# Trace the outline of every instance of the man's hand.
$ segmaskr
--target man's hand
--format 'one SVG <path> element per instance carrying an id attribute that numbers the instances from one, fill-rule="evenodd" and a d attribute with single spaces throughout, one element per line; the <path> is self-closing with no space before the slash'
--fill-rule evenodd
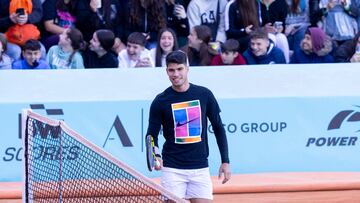
<path id="1" fill-rule="evenodd" d="M 222 178 L 222 174 L 224 174 L 224 179 L 222 180 L 222 184 L 225 184 L 229 179 L 230 181 L 231 176 L 230 165 L 229 163 L 222 163 L 219 169 L 219 172 L 218 179 L 221 179 Z"/>
<path id="2" fill-rule="evenodd" d="M 162 158 L 158 157 L 155 158 L 157 159 L 156 162 L 157 160 L 159 164 L 155 164 L 155 165 L 154 169 L 158 171 L 162 169 L 163 165 L 163 163 Z"/>

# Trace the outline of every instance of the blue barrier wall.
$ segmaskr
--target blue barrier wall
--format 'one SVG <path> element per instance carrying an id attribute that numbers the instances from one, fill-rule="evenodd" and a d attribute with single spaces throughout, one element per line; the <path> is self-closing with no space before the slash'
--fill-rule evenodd
<path id="1" fill-rule="evenodd" d="M 360 171 L 360 161 L 356 156 L 360 151 L 360 82 L 358 78 L 360 71 L 354 64 L 339 64 L 317 65 L 292 65 L 191 68 L 189 77 L 191 82 L 210 88 L 218 99 L 222 110 L 222 116 L 228 138 L 232 173 L 282 172 L 301 171 Z M 151 177 L 161 176 L 159 172 L 147 172 L 143 139 L 147 128 L 148 110 L 152 99 L 160 92 L 170 85 L 164 69 L 151 69 L 99 70 L 54 70 L 32 71 L 0 71 L 0 151 L 0 181 L 21 181 L 22 173 L 22 146 L 19 117 L 22 109 L 31 108 L 36 112 L 57 119 L 63 119 L 70 127 L 132 167 Z M 216 175 L 221 158 L 210 125 L 208 129 L 210 140 L 210 166 L 212 175 Z"/>

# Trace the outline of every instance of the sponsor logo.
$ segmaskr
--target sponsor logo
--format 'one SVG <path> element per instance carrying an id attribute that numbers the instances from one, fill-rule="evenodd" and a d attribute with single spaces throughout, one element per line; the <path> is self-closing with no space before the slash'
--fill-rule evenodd
<path id="1" fill-rule="evenodd" d="M 47 159 L 52 160 L 59 160 L 61 157 L 68 160 L 73 160 L 80 156 L 81 149 L 78 145 L 74 144 L 66 146 L 59 147 L 51 145 L 40 144 L 34 147 L 34 158 L 37 159 L 43 160 Z M 120 116 L 116 116 L 112 125 L 109 130 L 104 142 L 102 146 L 104 149 L 109 141 L 115 140 L 114 135 L 118 136 L 122 146 L 127 147 L 133 147 L 133 145 L 119 117 Z M 40 136 L 39 139 L 55 139 L 53 140 L 59 139 L 61 132 L 60 127 L 54 127 L 44 124 L 38 122 L 34 122 L 33 131 L 32 136 Z M 12 161 L 22 161 L 23 153 L 23 147 L 18 147 L 10 146 L 5 149 L 4 155 L 2 159 L 7 162 Z M 45 111 L 47 116 L 55 116 L 59 117 L 64 115 L 63 109 L 51 109 L 45 108 L 45 104 L 30 104 L 30 109 L 38 111 Z M 18 138 L 22 140 L 22 136 L 21 129 L 22 129 L 21 114 L 18 114 L 18 123 L 19 131 Z"/>
<path id="2" fill-rule="evenodd" d="M 331 130 L 340 129 L 341 127 L 344 122 L 356 122 L 360 121 L 360 112 L 357 112 L 353 110 L 343 110 L 336 114 L 331 120 L 328 126 L 328 130 Z M 359 133 L 360 129 L 356 131 L 357 133 L 358 131 Z"/>
<path id="3" fill-rule="evenodd" d="M 358 136 L 348 136 L 344 135 L 346 136 L 320 137 L 312 137 L 308 138 L 306 143 L 306 147 L 325 147 L 348 146 L 355 146 L 358 140 Z M 350 122 L 355 122 L 360 121 L 360 112 L 358 112 L 354 110 L 343 110 L 339 112 L 330 120 L 327 130 L 329 132 L 335 132 L 339 133 L 344 132 L 345 129 L 350 129 L 348 124 L 343 127 L 343 124 Z M 360 129 L 355 131 L 355 133 L 360 131 Z"/>
<path id="4" fill-rule="evenodd" d="M 288 125 L 287 123 L 283 121 L 278 121 L 280 122 L 259 122 L 241 123 L 239 124 L 235 123 L 223 124 L 225 129 L 227 133 L 231 134 L 238 133 L 246 134 L 261 133 L 280 133 L 284 131 L 287 127 Z M 211 125 L 209 125 L 208 130 L 210 133 L 214 133 Z"/>

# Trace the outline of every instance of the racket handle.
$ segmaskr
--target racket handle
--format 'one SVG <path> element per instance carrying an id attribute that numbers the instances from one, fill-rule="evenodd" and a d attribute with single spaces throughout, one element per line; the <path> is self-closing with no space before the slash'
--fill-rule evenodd
<path id="1" fill-rule="evenodd" d="M 160 161 L 156 159 L 155 158 L 154 163 L 155 168 L 159 168 L 161 165 L 160 166 Z"/>

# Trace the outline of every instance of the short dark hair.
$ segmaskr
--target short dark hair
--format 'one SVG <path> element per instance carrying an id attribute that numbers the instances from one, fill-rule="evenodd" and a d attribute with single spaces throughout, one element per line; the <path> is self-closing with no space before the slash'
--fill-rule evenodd
<path id="1" fill-rule="evenodd" d="M 254 31 L 250 32 L 250 39 L 269 39 L 268 36 L 268 32 L 263 28 L 256 28 Z"/>
<path id="2" fill-rule="evenodd" d="M 38 40 L 30 39 L 28 40 L 27 40 L 22 48 L 23 48 L 23 51 L 27 50 L 36 51 L 41 49 L 41 46 L 39 41 Z"/>
<path id="3" fill-rule="evenodd" d="M 138 32 L 134 32 L 130 34 L 127 39 L 127 42 L 137 44 L 143 46 L 145 46 L 147 42 L 146 38 L 147 37 L 142 34 L 143 33 Z"/>
<path id="4" fill-rule="evenodd" d="M 168 67 L 168 64 L 173 63 L 179 64 L 183 64 L 187 65 L 187 60 L 188 62 L 187 56 L 188 55 L 184 52 L 180 50 L 175 50 L 177 51 L 173 51 L 169 53 L 166 57 L 166 64 Z"/>
<path id="5" fill-rule="evenodd" d="M 229 39 L 227 40 L 222 44 L 221 45 L 221 51 L 224 52 L 237 52 L 239 48 L 239 42 L 237 40 L 233 39 Z"/>

